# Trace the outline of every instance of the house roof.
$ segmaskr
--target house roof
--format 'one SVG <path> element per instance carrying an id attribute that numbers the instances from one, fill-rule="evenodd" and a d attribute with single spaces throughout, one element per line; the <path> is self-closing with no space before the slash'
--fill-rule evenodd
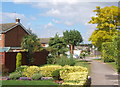
<path id="1" fill-rule="evenodd" d="M 0 24 L 0 31 L 3 32 L 16 25 L 16 23 L 7 23 L 3 24 Z"/>
<path id="2" fill-rule="evenodd" d="M 43 43 L 49 43 L 50 38 L 40 38 L 40 42 Z"/>
<path id="3" fill-rule="evenodd" d="M 19 25 L 29 34 L 31 33 L 20 23 L 3 23 L 5 24 L 0 24 L 0 33 L 4 33 L 10 30 Z"/>

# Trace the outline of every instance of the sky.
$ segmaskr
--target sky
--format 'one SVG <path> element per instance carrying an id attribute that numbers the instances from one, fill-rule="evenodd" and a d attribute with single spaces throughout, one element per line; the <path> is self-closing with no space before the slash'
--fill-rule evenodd
<path id="1" fill-rule="evenodd" d="M 14 23 L 16 18 L 20 18 L 21 19 L 21 23 L 28 29 L 30 28 L 39 38 L 45 38 L 54 37 L 56 33 L 62 36 L 62 33 L 67 30 L 74 30 L 72 29 L 78 30 L 81 34 L 83 38 L 84 42 L 82 43 L 90 43 L 88 40 L 92 33 L 96 28 L 96 25 L 94 24 L 90 24 L 88 23 L 91 19 L 92 16 L 97 16 L 95 15 L 96 13 L 92 11 L 96 9 L 96 6 L 100 6 L 102 8 L 106 6 L 110 6 L 115 5 L 113 6 L 118 6 L 118 1 L 120 0 L 108 0 L 105 2 L 106 0 L 83 0 L 85 1 L 77 0 L 33 0 L 2 0 L 2 1 L 0 4 L 0 11 L 1 9 L 0 16 L 1 18 L 0 23 Z"/>

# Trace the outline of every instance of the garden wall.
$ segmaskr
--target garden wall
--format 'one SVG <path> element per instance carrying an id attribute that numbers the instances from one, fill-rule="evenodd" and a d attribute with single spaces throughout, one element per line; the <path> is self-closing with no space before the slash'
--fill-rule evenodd
<path id="1" fill-rule="evenodd" d="M 2 58 L 2 64 L 4 64 L 7 69 L 8 67 L 9 71 L 10 72 L 11 72 L 15 70 L 16 66 L 16 56 L 18 52 L 5 52 L 1 54 L 3 55 Z M 40 66 L 41 65 L 46 64 L 47 60 L 47 57 L 49 52 L 45 50 L 42 51 L 38 52 L 35 52 L 34 55 L 34 63 L 31 65 L 36 65 Z M 27 65 L 27 52 L 21 52 L 22 56 L 22 65 Z"/>

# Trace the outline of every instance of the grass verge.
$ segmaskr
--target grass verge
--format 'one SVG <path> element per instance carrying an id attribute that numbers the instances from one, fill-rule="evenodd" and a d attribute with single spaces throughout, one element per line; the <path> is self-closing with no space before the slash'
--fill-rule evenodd
<path id="1" fill-rule="evenodd" d="M 39 80 L 33 81 L 35 80 L 30 81 L 24 80 L 3 80 L 2 83 L 2 87 L 21 87 L 19 86 L 24 87 L 30 87 L 28 86 L 33 87 L 37 87 L 35 86 L 40 87 L 53 86 L 57 87 L 59 85 L 56 83 L 52 81 L 54 80 Z"/>

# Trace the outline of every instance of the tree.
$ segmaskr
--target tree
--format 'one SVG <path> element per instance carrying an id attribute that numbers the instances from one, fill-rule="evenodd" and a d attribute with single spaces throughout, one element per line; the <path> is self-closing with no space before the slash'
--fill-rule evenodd
<path id="1" fill-rule="evenodd" d="M 94 31 L 89 39 L 89 41 L 92 41 L 92 44 L 96 46 L 98 49 L 99 50 L 101 50 L 102 43 L 105 42 L 110 42 L 112 41 L 112 37 L 120 32 L 117 30 L 116 31 L 118 25 L 119 26 L 120 24 L 120 15 L 117 14 L 120 14 L 120 8 L 116 6 L 113 6 L 101 8 L 98 6 L 97 5 L 96 10 L 93 11 L 96 12 L 97 12 L 95 17 L 92 17 L 90 21 L 88 22 L 92 24 L 97 24 L 97 28 L 96 26 L 97 29 Z"/>
<path id="2" fill-rule="evenodd" d="M 16 67 L 17 69 L 20 65 L 21 66 L 22 54 L 21 53 L 17 53 L 16 60 Z"/>
<path id="3" fill-rule="evenodd" d="M 41 46 L 40 41 L 40 40 L 35 34 L 30 34 L 32 35 L 26 35 L 23 39 L 21 43 L 21 47 L 27 51 L 28 53 L 28 63 L 30 64 L 34 61 L 33 58 L 33 53 L 37 51 L 40 51 Z"/>
<path id="4" fill-rule="evenodd" d="M 76 46 L 80 44 L 83 40 L 81 35 L 79 31 L 75 30 L 69 30 L 71 31 L 65 30 L 67 31 L 63 32 L 63 36 L 64 40 L 66 43 L 66 44 L 70 46 L 70 53 L 73 54 L 74 46 Z"/>
<path id="5" fill-rule="evenodd" d="M 55 55 L 60 56 L 60 54 L 63 54 L 64 55 L 67 50 L 67 47 L 63 38 L 62 37 L 58 37 L 60 36 L 56 34 L 55 37 L 51 38 L 49 42 L 49 45 L 52 50 L 52 55 Z"/>

